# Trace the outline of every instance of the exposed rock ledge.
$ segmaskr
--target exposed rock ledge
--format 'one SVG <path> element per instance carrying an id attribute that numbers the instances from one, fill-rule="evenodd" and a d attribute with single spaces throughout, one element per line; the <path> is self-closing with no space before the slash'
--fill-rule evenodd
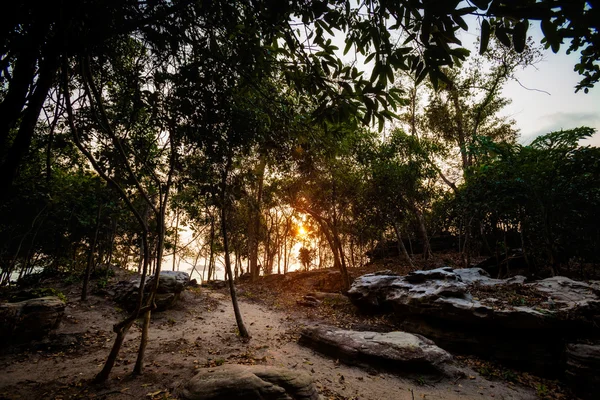
<path id="1" fill-rule="evenodd" d="M 454 269 L 446 267 L 428 271 L 416 271 L 406 276 L 396 276 L 383 273 L 370 274 L 357 278 L 348 293 L 349 298 L 358 307 L 371 310 L 392 311 L 399 317 L 402 329 L 424 335 L 445 349 L 497 359 L 520 368 L 546 375 L 560 375 L 564 370 L 563 355 L 565 344 L 580 338 L 591 338 L 600 336 L 600 299 L 597 291 L 593 286 L 563 277 L 556 277 L 526 284 L 524 276 L 504 280 L 492 279 L 481 269 Z M 505 294 L 510 292 L 516 294 L 507 301 Z"/>
<path id="2" fill-rule="evenodd" d="M 438 347 L 430 340 L 419 335 L 398 331 L 384 333 L 343 330 L 337 328 L 316 326 L 305 328 L 301 333 L 300 343 L 348 364 L 362 366 L 381 367 L 393 370 L 397 372 L 414 373 L 432 373 L 452 376 L 459 371 L 453 366 L 453 358 L 449 353 Z"/>

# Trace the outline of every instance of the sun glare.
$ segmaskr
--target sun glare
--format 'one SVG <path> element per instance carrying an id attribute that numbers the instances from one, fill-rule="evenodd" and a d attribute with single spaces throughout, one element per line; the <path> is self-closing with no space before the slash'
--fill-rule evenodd
<path id="1" fill-rule="evenodd" d="M 304 226 L 302 225 L 301 224 L 298 228 L 298 235 L 301 236 L 305 236 L 307 232 Z"/>

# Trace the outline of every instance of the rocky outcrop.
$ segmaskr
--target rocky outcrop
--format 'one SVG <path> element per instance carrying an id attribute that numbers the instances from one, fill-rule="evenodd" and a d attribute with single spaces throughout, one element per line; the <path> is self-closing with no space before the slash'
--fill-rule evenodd
<path id="1" fill-rule="evenodd" d="M 189 281 L 189 276 L 186 272 L 178 271 L 161 271 L 159 278 L 159 284 L 155 300 L 157 311 L 163 311 L 173 307 L 179 298 L 180 294 Z M 115 300 L 124 306 L 127 310 L 131 310 L 135 308 L 139 293 L 141 277 L 136 277 L 129 280 L 120 281 L 114 285 L 111 291 Z M 153 286 L 154 278 L 153 276 L 147 280 L 144 290 L 144 295 L 146 299 Z"/>
<path id="2" fill-rule="evenodd" d="M 565 375 L 568 382 L 575 392 L 584 399 L 597 399 L 598 393 L 600 386 L 600 345 L 584 344 L 569 344 L 566 348 L 566 370 Z"/>
<path id="3" fill-rule="evenodd" d="M 282 368 L 258 365 L 226 365 L 219 367 L 202 370 L 179 388 L 179 398 L 190 400 L 224 400 L 245 399 L 296 400 L 319 400 L 319 395 L 311 377 L 307 374 Z"/>
<path id="4" fill-rule="evenodd" d="M 299 343 L 351 365 L 355 365 L 389 369 L 397 372 L 420 373 L 433 373 L 447 375 L 453 375 L 458 370 L 452 366 L 452 356 L 444 350 L 438 347 L 430 340 L 420 335 L 397 331 L 385 333 L 345 330 L 329 327 L 317 327 L 306 328 L 302 331 Z"/>
<path id="5" fill-rule="evenodd" d="M 493 358 L 524 369 L 547 375 L 561 374 L 563 368 L 562 357 L 565 343 L 577 337 L 593 337 L 599 334 L 597 326 L 600 326 L 600 299 L 592 286 L 563 277 L 556 277 L 525 284 L 525 277 L 516 277 L 506 280 L 492 279 L 484 270 L 478 269 L 453 270 L 449 267 L 426 271 L 417 271 L 406 276 L 371 274 L 357 278 L 348 293 L 349 298 L 357 306 L 364 309 L 393 311 L 399 319 L 402 329 L 426 336 L 445 349 Z"/>
<path id="6" fill-rule="evenodd" d="M 47 296 L 14 303 L 6 303 L 0 304 L 0 320 L 2 323 L 0 326 L 0 344 L 15 343 L 21 343 L 36 339 L 42 338 L 58 326 L 64 314 L 65 302 L 54 296 Z"/>

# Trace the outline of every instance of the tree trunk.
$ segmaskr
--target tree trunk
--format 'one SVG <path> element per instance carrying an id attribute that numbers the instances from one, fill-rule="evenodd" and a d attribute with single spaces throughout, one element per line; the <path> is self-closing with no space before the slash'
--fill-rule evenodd
<path id="1" fill-rule="evenodd" d="M 145 221 L 141 214 L 135 207 L 127 194 L 121 186 L 109 176 L 106 173 L 99 165 L 92 153 L 84 147 L 80 139 L 79 131 L 75 123 L 73 111 L 69 93 L 68 85 L 69 79 L 68 75 L 69 67 L 65 57 L 62 70 L 63 74 L 62 85 L 68 117 L 67 121 L 72 133 L 73 140 L 77 147 L 89 161 L 96 172 L 112 187 L 117 191 L 119 195 L 140 225 L 145 249 L 142 275 L 140 281 L 140 287 L 136 307 L 129 317 L 113 327 L 113 331 L 117 334 L 114 344 L 102 370 L 94 377 L 94 382 L 99 383 L 107 380 L 115 362 L 126 334 L 130 327 L 141 312 L 141 308 L 143 300 L 145 281 L 149 261 L 150 257 L 148 239 L 148 229 Z M 101 106 L 100 99 L 96 97 L 98 102 L 97 106 Z M 91 102 L 93 100 L 92 96 L 88 93 Z"/>
<path id="2" fill-rule="evenodd" d="M 342 282 L 343 286 L 342 290 L 345 292 L 350 289 L 350 281 L 343 249 L 341 241 L 339 235 L 335 226 L 332 226 L 332 230 L 334 243 L 339 253 L 338 257 L 340 262 L 339 267 L 342 277 Z"/>
<path id="3" fill-rule="evenodd" d="M 93 264 L 94 257 L 100 224 L 102 205 L 99 203 L 96 218 L 96 223 L 93 237 L 91 239 L 90 243 L 90 247 L 85 271 L 83 284 L 81 296 L 81 301 L 87 301 L 87 294 L 90 277 L 91 272 Z"/>
<path id="4" fill-rule="evenodd" d="M 0 187 L 5 188 L 11 186 L 23 158 L 27 153 L 31 144 L 35 127 L 45 100 L 54 81 L 55 76 L 58 69 L 58 61 L 54 55 L 41 62 L 39 75 L 33 93 L 29 96 L 28 105 L 23 113 L 20 121 L 20 125 L 11 147 L 3 163 L 0 167 Z"/>
<path id="5" fill-rule="evenodd" d="M 167 178 L 167 182 L 164 189 L 164 193 L 160 193 L 161 184 L 158 181 L 159 193 L 159 206 L 157 216 L 156 214 L 158 235 L 156 254 L 156 267 L 153 284 L 146 307 L 147 310 L 144 315 L 144 321 L 142 329 L 142 333 L 135 366 L 133 372 L 134 374 L 139 375 L 143 372 L 143 364 L 148 338 L 148 331 L 151 317 L 151 313 L 156 307 L 154 301 L 158 289 L 163 256 L 166 230 L 166 214 L 175 166 L 176 151 L 175 150 L 176 146 L 172 133 L 170 136 L 171 142 L 170 149 L 169 170 Z M 150 196 L 143 196 L 148 200 Z M 171 134 L 174 128 L 171 127 Z"/>
<path id="6" fill-rule="evenodd" d="M 250 335 L 245 327 L 238 303 L 231 267 L 229 252 L 229 247 L 227 229 L 227 200 L 226 195 L 228 174 L 232 162 L 231 155 L 229 155 L 227 165 L 223 173 L 222 179 L 221 198 L 221 222 L 225 260 L 226 275 L 230 278 L 228 282 L 236 321 L 241 338 L 250 338 Z"/>
<path id="7" fill-rule="evenodd" d="M 421 211 L 414 204 L 411 208 L 417 217 L 417 224 L 420 236 L 423 242 L 423 259 L 427 260 L 431 256 L 432 256 L 429 243 L 429 240 L 425 223 L 424 217 Z"/>
<path id="8" fill-rule="evenodd" d="M 176 255 L 178 238 L 179 218 L 179 209 L 176 209 L 176 215 L 175 234 L 173 252 L 173 258 L 172 271 L 176 271 Z"/>
<path id="9" fill-rule="evenodd" d="M 210 242 L 210 252 L 208 266 L 208 272 L 207 281 L 210 281 L 213 268 L 214 268 L 214 252 L 215 230 L 215 224 L 214 217 L 211 213 L 210 216 L 211 221 Z"/>
<path id="10" fill-rule="evenodd" d="M 258 265 L 258 252 L 259 240 L 258 240 L 260 228 L 261 210 L 264 180 L 264 176 L 266 165 L 266 156 L 261 155 L 260 161 L 255 174 L 258 179 L 258 186 L 256 199 L 252 209 L 252 215 L 250 220 L 249 243 L 250 270 L 252 281 L 256 281 L 258 278 L 260 273 Z"/>
<path id="11" fill-rule="evenodd" d="M 401 254 L 402 254 L 413 270 L 415 268 L 411 258 L 403 242 L 400 229 L 397 223 L 394 223 L 393 225 L 396 235 L 398 243 L 399 256 Z"/>

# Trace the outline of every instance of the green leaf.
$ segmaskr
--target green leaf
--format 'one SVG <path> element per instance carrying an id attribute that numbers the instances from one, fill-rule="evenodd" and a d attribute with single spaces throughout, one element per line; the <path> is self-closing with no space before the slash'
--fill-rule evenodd
<path id="1" fill-rule="evenodd" d="M 372 53 L 368 56 L 366 58 L 364 63 L 366 64 L 368 63 L 375 57 L 376 53 L 375 51 L 374 53 Z"/>
<path id="2" fill-rule="evenodd" d="M 479 53 L 482 54 L 486 51 L 489 43 L 490 33 L 490 25 L 488 21 L 484 19 L 481 26 L 481 36 Z"/>
<path id="3" fill-rule="evenodd" d="M 556 53 L 559 51 L 561 42 L 559 37 L 558 37 L 556 24 L 549 20 L 541 20 L 541 28 L 545 38 L 550 46 L 553 52 Z"/>
<path id="4" fill-rule="evenodd" d="M 527 19 L 516 24 L 513 31 L 513 42 L 515 50 L 519 53 L 523 52 L 525 48 L 528 28 L 529 24 Z"/>
<path id="5" fill-rule="evenodd" d="M 507 29 L 502 26 L 498 26 L 495 31 L 495 35 L 498 40 L 505 46 L 507 47 L 511 47 L 511 41 L 507 33 Z"/>
<path id="6" fill-rule="evenodd" d="M 465 31 L 468 31 L 468 26 L 467 24 L 462 17 L 455 15 L 452 18 L 456 23 L 459 26 Z"/>
<path id="7" fill-rule="evenodd" d="M 348 40 L 344 49 L 343 55 L 346 55 L 349 51 L 352 46 L 352 41 Z"/>

